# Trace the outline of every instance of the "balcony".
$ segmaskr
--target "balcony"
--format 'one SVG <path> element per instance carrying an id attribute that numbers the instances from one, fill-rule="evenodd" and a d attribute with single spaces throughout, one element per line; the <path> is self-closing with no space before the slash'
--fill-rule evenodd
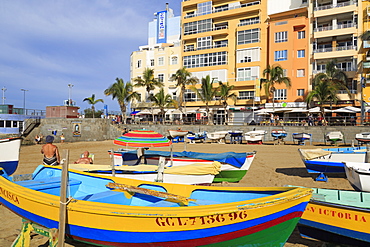
<path id="1" fill-rule="evenodd" d="M 353 13 L 357 11 L 357 1 L 346 1 L 348 2 L 344 2 L 336 4 L 337 5 L 331 4 L 315 7 L 313 13 L 315 18 L 327 16 L 331 16 L 338 15 L 345 13 Z"/>
<path id="2" fill-rule="evenodd" d="M 204 31 L 205 30 L 193 30 L 186 32 L 184 32 L 184 35 L 191 35 L 201 33 L 215 31 L 220 31 L 216 34 L 215 35 L 224 33 L 225 31 L 227 34 L 228 26 L 229 25 L 224 25 L 222 26 L 216 26 L 211 29 L 208 29 Z M 186 38 L 188 38 L 187 36 Z"/>
<path id="3" fill-rule="evenodd" d="M 253 2 L 247 3 L 239 5 L 234 6 L 230 6 L 217 8 L 213 8 L 213 9 L 209 14 L 222 12 L 235 9 L 243 8 L 247 7 L 261 4 L 261 1 L 255 1 Z M 189 14 L 184 17 L 186 19 L 195 17 L 205 15 L 204 13 L 199 14 L 195 12 L 196 13 Z"/>
<path id="4" fill-rule="evenodd" d="M 328 52 L 339 51 L 352 50 L 356 50 L 357 48 L 357 46 L 349 45 L 345 46 L 341 46 L 333 47 L 322 48 L 314 49 L 314 53 L 321 53 Z"/>
<path id="5" fill-rule="evenodd" d="M 363 68 L 368 69 L 370 68 L 370 62 L 363 62 Z"/>
<path id="6" fill-rule="evenodd" d="M 316 7 L 315 6 L 314 11 L 326 10 L 331 9 L 343 7 L 352 5 L 356 5 L 358 3 L 355 1 L 348 1 L 346 2 L 338 3 L 334 5 L 334 4 L 325 5 Z"/>
<path id="7" fill-rule="evenodd" d="M 184 49 L 184 52 L 187 52 L 196 51 L 210 49 L 225 47 L 226 47 L 229 45 L 226 43 L 222 44 L 217 44 L 204 47 L 195 48 L 191 46 L 192 47 L 186 47 L 185 45 Z"/>
<path id="8" fill-rule="evenodd" d="M 348 28 L 354 27 L 357 28 L 357 25 L 353 23 L 350 23 L 346 24 L 341 24 L 334 26 L 327 26 L 316 28 L 314 28 L 314 32 L 319 32 L 333 30 Z"/>

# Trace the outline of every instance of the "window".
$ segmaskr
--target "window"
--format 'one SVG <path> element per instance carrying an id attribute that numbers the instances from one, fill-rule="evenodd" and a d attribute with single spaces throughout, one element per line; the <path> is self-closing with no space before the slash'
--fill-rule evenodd
<path id="1" fill-rule="evenodd" d="M 194 45 L 194 44 L 190 45 L 185 45 L 185 52 L 190 51 L 194 51 L 195 50 Z"/>
<path id="2" fill-rule="evenodd" d="M 164 82 L 164 74 L 158 74 L 158 81 L 160 82 Z"/>
<path id="3" fill-rule="evenodd" d="M 274 99 L 277 100 L 286 100 L 287 98 L 287 90 L 285 89 L 276 89 L 274 92 Z"/>
<path id="4" fill-rule="evenodd" d="M 139 60 L 137 62 L 137 68 L 141 68 L 141 62 L 143 61 Z"/>
<path id="5" fill-rule="evenodd" d="M 251 18 L 240 20 L 239 26 L 243 26 L 248 25 L 256 24 L 260 23 L 260 18 L 258 17 L 253 17 L 255 18 Z"/>
<path id="6" fill-rule="evenodd" d="M 229 46 L 228 45 L 228 40 L 222 40 L 218 41 L 215 41 L 214 44 L 214 48 L 225 47 Z"/>
<path id="7" fill-rule="evenodd" d="M 154 63 L 154 59 L 150 59 L 150 66 L 154 66 L 155 62 Z"/>
<path id="8" fill-rule="evenodd" d="M 187 23 L 184 24 L 184 35 L 196 34 L 197 33 L 207 32 L 212 30 L 212 19 L 207 19 L 199 21 Z"/>
<path id="9" fill-rule="evenodd" d="M 0 127 L 2 128 L 6 125 L 4 123 L 6 122 L 2 120 L 0 122 Z"/>
<path id="10" fill-rule="evenodd" d="M 256 29 L 245 30 L 241 31 L 238 32 L 238 38 L 237 36 L 238 41 L 238 45 L 245 44 L 254 43 L 259 42 L 259 39 L 260 29 L 256 28 Z"/>
<path id="11" fill-rule="evenodd" d="M 260 48 L 258 47 L 254 48 L 238 50 L 237 51 L 236 55 L 237 59 L 237 63 L 242 63 L 251 62 L 260 61 Z"/>
<path id="12" fill-rule="evenodd" d="M 304 96 L 304 91 L 306 90 L 302 89 L 297 89 L 297 96 Z"/>
<path id="13" fill-rule="evenodd" d="M 212 1 L 207 1 L 209 2 L 205 2 L 197 4 L 197 15 L 204 15 L 212 13 Z"/>
<path id="14" fill-rule="evenodd" d="M 159 57 L 158 60 L 158 65 L 160 66 L 164 65 L 164 57 Z"/>
<path id="15" fill-rule="evenodd" d="M 244 81 L 251 80 L 251 69 L 249 68 L 238 68 L 237 77 L 237 81 Z"/>
<path id="16" fill-rule="evenodd" d="M 241 91 L 240 90 L 238 99 L 244 100 L 253 99 L 255 95 L 255 92 L 253 91 Z"/>
<path id="17" fill-rule="evenodd" d="M 297 57 L 300 58 L 304 58 L 305 56 L 305 50 L 298 50 L 297 53 Z"/>
<path id="18" fill-rule="evenodd" d="M 305 31 L 298 31 L 298 39 L 304 39 L 305 37 Z"/>
<path id="19" fill-rule="evenodd" d="M 209 36 L 205 37 L 197 38 L 197 50 L 205 49 L 209 49 L 212 48 L 212 36 Z"/>
<path id="20" fill-rule="evenodd" d="M 171 58 L 171 63 L 172 65 L 176 65 L 178 62 L 178 58 L 175 56 Z"/>
<path id="21" fill-rule="evenodd" d="M 275 51 L 275 56 L 274 61 L 283 61 L 287 60 L 287 50 L 283 50 L 281 51 Z"/>
<path id="22" fill-rule="evenodd" d="M 10 120 L 6 120 L 6 128 L 11 128 L 11 121 Z"/>
<path id="23" fill-rule="evenodd" d="M 298 69 L 297 72 L 297 77 L 305 77 L 305 69 Z"/>
<path id="24" fill-rule="evenodd" d="M 17 121 L 13 121 L 13 126 L 11 127 L 16 128 L 18 127 L 18 122 Z"/>
<path id="25" fill-rule="evenodd" d="M 224 52 L 219 52 L 203 54 L 189 56 L 185 56 L 183 59 L 183 66 L 187 67 L 188 68 L 203 67 L 210 66 L 223 65 L 227 64 L 227 54 L 224 50 Z"/>
<path id="26" fill-rule="evenodd" d="M 276 32 L 275 35 L 275 43 L 287 42 L 288 40 L 287 31 L 282 31 L 284 32 Z"/>
<path id="27" fill-rule="evenodd" d="M 283 76 L 286 77 L 287 77 L 288 73 L 287 69 L 283 69 Z"/>
<path id="28" fill-rule="evenodd" d="M 197 96 L 195 92 L 191 90 L 187 89 L 186 89 L 184 93 L 184 98 L 186 102 L 195 101 L 197 101 Z"/>

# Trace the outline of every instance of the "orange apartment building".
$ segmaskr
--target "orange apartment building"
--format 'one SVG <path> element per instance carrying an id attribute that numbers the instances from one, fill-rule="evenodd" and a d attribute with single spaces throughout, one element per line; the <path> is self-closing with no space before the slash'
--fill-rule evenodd
<path id="1" fill-rule="evenodd" d="M 309 20 L 307 7 L 301 7 L 295 9 L 269 15 L 269 23 L 268 32 L 269 36 L 268 43 L 268 63 L 270 66 L 279 65 L 284 69 L 285 76 L 290 78 L 291 82 L 291 87 L 287 88 L 285 84 L 275 84 L 276 90 L 273 97 L 277 103 L 274 107 L 281 107 L 283 101 L 285 104 L 282 106 L 292 107 L 305 107 L 305 97 L 310 89 L 309 86 L 309 33 Z M 266 107 L 271 107 L 270 104 L 266 104 Z"/>

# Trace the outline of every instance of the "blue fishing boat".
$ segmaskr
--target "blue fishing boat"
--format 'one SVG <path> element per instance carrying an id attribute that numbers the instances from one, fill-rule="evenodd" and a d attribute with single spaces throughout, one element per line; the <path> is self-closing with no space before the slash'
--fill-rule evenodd
<path id="1" fill-rule="evenodd" d="M 308 172 L 308 173 L 317 174 L 316 181 L 327 181 L 327 174 L 333 173 L 340 174 L 345 174 L 344 162 L 365 162 L 366 152 L 366 147 L 350 147 L 348 148 L 338 148 L 316 149 L 298 149 L 299 152 Z"/>

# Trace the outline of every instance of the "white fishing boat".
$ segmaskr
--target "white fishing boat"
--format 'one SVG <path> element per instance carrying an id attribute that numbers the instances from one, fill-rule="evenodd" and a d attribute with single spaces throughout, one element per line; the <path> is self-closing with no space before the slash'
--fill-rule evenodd
<path id="1" fill-rule="evenodd" d="M 340 131 L 334 131 L 326 133 L 326 136 L 325 134 L 326 141 L 328 141 L 332 144 L 337 144 L 337 142 L 342 141 L 344 137 L 342 132 Z"/>
<path id="2" fill-rule="evenodd" d="M 176 137 L 182 137 L 186 136 L 189 132 L 190 131 L 178 129 L 176 130 L 168 130 L 169 133 L 171 137 L 175 138 Z"/>
<path id="3" fill-rule="evenodd" d="M 0 139 L 0 167 L 4 169 L 9 175 L 13 174 L 16 170 L 18 166 L 19 160 L 19 155 L 22 138 L 6 138 L 4 139 Z"/>
<path id="4" fill-rule="evenodd" d="M 224 144 L 226 143 L 226 139 L 225 141 L 227 134 L 228 136 L 228 131 L 219 131 L 215 132 L 207 133 L 207 138 L 211 140 L 211 142 L 216 142 L 220 144 Z"/>
<path id="5" fill-rule="evenodd" d="M 215 161 L 215 162 L 205 164 L 203 163 L 195 163 L 183 166 L 165 167 L 163 159 L 163 165 L 150 165 L 144 164 L 145 165 L 126 166 L 128 165 L 114 166 L 113 170 L 111 165 L 70 164 L 71 169 L 92 173 L 96 173 L 105 175 L 118 177 L 148 181 L 153 182 L 159 182 L 179 184 L 206 185 L 211 185 L 216 175 L 219 174 L 221 167 L 221 163 Z"/>
<path id="6" fill-rule="evenodd" d="M 355 139 L 360 143 L 369 143 L 370 141 L 370 132 L 363 132 L 355 135 Z"/>
<path id="7" fill-rule="evenodd" d="M 301 132 L 303 133 L 294 133 L 292 134 L 293 140 L 297 140 L 299 145 L 304 145 L 304 143 L 306 140 L 310 140 L 312 135 L 313 134 L 305 133 Z"/>
<path id="8" fill-rule="evenodd" d="M 361 191 L 370 192 L 370 163 L 356 162 L 344 162 L 345 164 L 345 170 L 347 178 L 350 183 L 355 190 Z"/>
<path id="9" fill-rule="evenodd" d="M 245 139 L 247 142 L 247 144 L 262 144 L 263 140 L 264 137 L 267 132 L 264 130 L 254 130 L 245 133 Z"/>

